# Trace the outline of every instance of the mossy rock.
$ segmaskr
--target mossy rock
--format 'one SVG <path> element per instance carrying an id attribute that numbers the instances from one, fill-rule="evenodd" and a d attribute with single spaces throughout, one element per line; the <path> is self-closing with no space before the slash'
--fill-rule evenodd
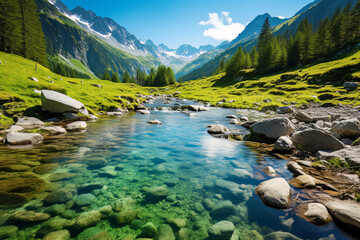
<path id="1" fill-rule="evenodd" d="M 13 119 L 8 117 L 4 115 L 0 115 L 0 130 L 7 129 L 9 127 L 14 124 L 14 120 Z"/>
<path id="2" fill-rule="evenodd" d="M 317 97 L 321 100 L 330 100 L 336 98 L 336 96 L 330 93 L 325 93 L 320 95 Z"/>

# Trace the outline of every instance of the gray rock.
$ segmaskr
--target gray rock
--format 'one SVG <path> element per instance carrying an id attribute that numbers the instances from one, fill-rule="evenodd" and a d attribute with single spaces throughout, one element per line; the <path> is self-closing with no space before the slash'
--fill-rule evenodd
<path id="1" fill-rule="evenodd" d="M 88 121 L 97 121 L 98 119 L 98 117 L 94 115 L 90 114 L 88 118 Z"/>
<path id="2" fill-rule="evenodd" d="M 77 113 L 85 109 L 85 108 L 84 104 L 68 96 L 55 91 L 47 90 L 43 90 L 41 96 L 42 108 L 46 111 L 52 112 L 55 113 L 59 113 L 72 112 Z"/>
<path id="3" fill-rule="evenodd" d="M 290 138 L 291 137 L 285 136 L 281 136 L 276 142 L 274 145 L 274 149 L 275 149 L 279 151 L 288 151 L 294 148 L 293 144 Z"/>
<path id="4" fill-rule="evenodd" d="M 343 121 L 340 122 L 330 129 L 331 132 L 339 134 L 342 138 L 356 138 L 360 136 L 360 124 L 359 120 L 355 119 L 351 119 Z"/>
<path id="5" fill-rule="evenodd" d="M 353 91 L 357 89 L 359 85 L 359 83 L 355 82 L 345 82 L 343 85 L 346 90 L 349 91 Z"/>
<path id="6" fill-rule="evenodd" d="M 232 124 L 240 124 L 240 121 L 237 119 L 230 119 L 229 123 Z"/>
<path id="7" fill-rule="evenodd" d="M 217 219 L 221 218 L 225 218 L 235 213 L 236 209 L 234 204 L 230 201 L 229 200 L 225 200 L 223 201 L 217 202 L 212 209 L 210 213 L 210 214 L 213 218 L 217 218 Z"/>
<path id="8" fill-rule="evenodd" d="M 16 125 L 21 126 L 21 127 L 29 129 L 34 128 L 41 127 L 45 125 L 45 123 L 38 119 L 33 117 L 20 117 L 16 123 Z"/>
<path id="9" fill-rule="evenodd" d="M 79 119 L 79 117 L 76 113 L 66 112 L 62 114 L 66 120 L 74 121 Z"/>
<path id="10" fill-rule="evenodd" d="M 282 208 L 286 208 L 290 207 L 291 203 L 291 190 L 289 185 L 284 178 L 274 178 L 263 182 L 258 185 L 256 189 L 256 193 L 258 194 L 265 204 L 271 206 L 271 207 Z"/>
<path id="11" fill-rule="evenodd" d="M 258 122 L 254 124 L 250 127 L 250 130 L 252 134 L 259 134 L 271 139 L 277 139 L 282 136 L 288 136 L 294 132 L 295 128 L 295 127 L 288 118 L 283 117 L 281 118 L 277 118 L 269 119 Z"/>
<path id="12" fill-rule="evenodd" d="M 42 142 L 43 138 L 43 137 L 41 134 L 37 133 L 23 133 L 13 132 L 9 132 L 8 134 L 7 132 L 5 139 L 5 143 L 11 145 L 24 145 L 37 144 Z"/>
<path id="13" fill-rule="evenodd" d="M 56 126 L 51 126 L 47 127 L 44 127 L 40 128 L 40 130 L 45 132 L 49 134 L 50 135 L 62 135 L 67 133 L 67 132 L 64 128 Z"/>
<path id="14" fill-rule="evenodd" d="M 306 219 L 315 224 L 320 225 L 324 225 L 330 222 L 331 222 L 332 219 L 330 215 L 325 206 L 319 203 L 310 203 L 308 204 L 307 205 L 307 209 L 304 215 L 306 218 Z"/>
<path id="15" fill-rule="evenodd" d="M 221 221 L 211 226 L 208 232 L 209 234 L 209 239 L 216 240 L 230 240 L 233 233 L 235 229 L 235 227 L 233 223 L 229 221 Z"/>
<path id="16" fill-rule="evenodd" d="M 86 122 L 82 121 L 77 121 L 79 122 L 74 122 L 67 125 L 66 126 L 66 130 L 70 132 L 74 132 L 86 130 L 87 126 Z"/>
<path id="17" fill-rule="evenodd" d="M 47 234 L 43 239 L 44 240 L 66 240 L 70 239 L 70 233 L 69 231 L 65 229 L 66 230 L 60 230 L 53 232 Z"/>
<path id="18" fill-rule="evenodd" d="M 322 131 L 313 129 L 308 129 L 310 130 L 307 130 L 296 132 L 292 135 L 292 141 L 296 148 L 302 150 L 312 152 L 316 152 L 320 150 L 330 150 L 334 151 L 339 150 L 345 148 L 345 145 L 340 141 L 331 135 Z"/>
<path id="19" fill-rule="evenodd" d="M 17 125 L 13 125 L 11 126 L 6 130 L 4 131 L 7 132 L 24 132 L 24 128 L 21 126 Z"/>
<path id="20" fill-rule="evenodd" d="M 84 193 L 88 193 L 96 189 L 100 189 L 103 188 L 104 184 L 100 182 L 92 182 L 94 183 L 83 184 L 78 187 L 78 191 L 80 194 Z"/>
<path id="21" fill-rule="evenodd" d="M 360 165 L 360 146 L 356 146 L 352 147 L 336 151 L 330 153 L 325 151 L 318 151 L 316 155 L 318 157 L 324 158 L 326 159 L 334 157 L 337 157 L 343 160 L 355 165 Z"/>
<path id="22" fill-rule="evenodd" d="M 224 126 L 220 124 L 216 124 L 208 126 L 209 127 L 208 132 L 208 133 L 213 134 L 223 134 L 228 131 L 229 131 L 228 128 L 227 128 Z"/>
<path id="23" fill-rule="evenodd" d="M 290 106 L 284 106 L 282 107 L 278 107 L 276 112 L 279 114 L 283 114 L 292 113 L 294 112 L 294 109 Z"/>
<path id="24" fill-rule="evenodd" d="M 234 119 L 238 119 L 238 117 L 234 115 L 227 115 L 226 118 Z"/>
<path id="25" fill-rule="evenodd" d="M 268 176 L 275 177 L 276 175 L 276 171 L 270 166 L 268 166 L 263 169 L 263 170 Z"/>
<path id="26" fill-rule="evenodd" d="M 65 204 L 55 204 L 51 206 L 46 209 L 45 208 L 45 212 L 46 212 L 54 216 L 60 215 L 65 212 L 66 208 Z"/>
<path id="27" fill-rule="evenodd" d="M 74 194 L 73 191 L 72 191 L 68 189 L 63 188 L 58 190 L 57 190 L 50 193 L 49 194 L 44 200 L 46 203 L 50 204 L 61 203 L 65 203 L 73 198 Z"/>
<path id="28" fill-rule="evenodd" d="M 305 113 L 301 112 L 297 112 L 294 117 L 296 117 L 294 118 L 301 122 L 309 123 L 313 122 L 313 118 L 308 115 Z"/>
<path id="29" fill-rule="evenodd" d="M 292 234 L 288 232 L 276 231 L 278 232 L 269 233 L 271 234 L 266 235 L 264 239 L 267 240 L 301 240 L 303 239 L 299 238 Z"/>
<path id="30" fill-rule="evenodd" d="M 80 206 L 84 206 L 91 205 L 96 199 L 96 198 L 93 194 L 89 193 L 85 193 L 87 194 L 82 194 L 76 197 L 75 200 L 76 205 L 82 207 Z"/>
<path id="31" fill-rule="evenodd" d="M 326 122 L 331 122 L 331 117 L 330 115 L 326 115 L 324 116 L 314 116 L 313 118 L 313 122 L 321 121 Z"/>

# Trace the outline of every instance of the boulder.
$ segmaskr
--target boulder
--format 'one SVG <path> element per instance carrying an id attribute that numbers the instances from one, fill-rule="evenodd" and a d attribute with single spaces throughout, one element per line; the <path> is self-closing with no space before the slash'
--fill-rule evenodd
<path id="1" fill-rule="evenodd" d="M 175 236 L 171 227 L 167 224 L 162 224 L 158 227 L 158 231 L 157 233 L 154 237 L 153 239 L 156 240 L 175 240 Z"/>
<path id="2" fill-rule="evenodd" d="M 356 138 L 360 136 L 360 124 L 359 120 L 355 119 L 348 119 L 350 120 L 345 120 L 340 122 L 334 126 L 330 129 L 330 132 L 338 134 L 343 138 Z"/>
<path id="3" fill-rule="evenodd" d="M 20 117 L 16 123 L 17 126 L 22 126 L 20 127 L 26 128 L 28 129 L 41 127 L 45 125 L 45 123 L 38 119 L 33 117 Z"/>
<path id="4" fill-rule="evenodd" d="M 212 225 L 208 231 L 209 235 L 209 239 L 214 240 L 230 240 L 232 236 L 235 229 L 235 227 L 233 223 L 229 221 L 221 221 L 217 223 L 213 225 Z"/>
<path id="5" fill-rule="evenodd" d="M 293 134 L 291 140 L 292 138 L 293 143 L 297 149 L 306 151 L 311 152 L 316 152 L 320 150 L 327 150 L 336 151 L 345 148 L 345 145 L 340 141 L 333 136 L 325 132 L 319 130 L 313 129 L 307 129 L 309 130 L 300 131 Z"/>
<path id="6" fill-rule="evenodd" d="M 293 144 L 290 138 L 291 137 L 285 136 L 281 136 L 276 142 L 274 145 L 274 149 L 275 149 L 279 151 L 288 151 L 294 148 Z"/>
<path id="7" fill-rule="evenodd" d="M 7 132 L 24 132 L 24 128 L 21 126 L 17 125 L 13 125 L 11 126 L 6 130 L 4 131 Z"/>
<path id="8" fill-rule="evenodd" d="M 54 191 L 50 193 L 49 194 L 44 200 L 45 202 L 49 204 L 60 203 L 65 203 L 73 198 L 74 194 L 71 190 L 63 188 Z"/>
<path id="9" fill-rule="evenodd" d="M 277 118 L 269 119 L 258 122 L 254 124 L 250 127 L 251 134 L 260 135 L 266 136 L 267 138 L 272 139 L 277 139 L 282 136 L 288 136 L 294 132 L 295 128 L 295 127 L 288 118 L 283 117 L 281 118 Z"/>
<path id="10" fill-rule="evenodd" d="M 162 124 L 162 122 L 156 119 L 153 119 L 148 122 L 146 123 L 153 124 Z"/>
<path id="11" fill-rule="evenodd" d="M 229 123 L 232 124 L 240 124 L 240 121 L 237 119 L 230 119 Z"/>
<path id="12" fill-rule="evenodd" d="M 358 146 L 356 146 L 340 150 L 329 153 L 325 151 L 318 151 L 316 155 L 318 157 L 327 159 L 328 158 L 337 157 L 354 165 L 360 165 L 360 145 Z"/>
<path id="13" fill-rule="evenodd" d="M 57 113 L 74 112 L 72 113 L 84 112 L 86 109 L 83 103 L 80 102 L 68 96 L 58 92 L 50 90 L 43 90 L 41 96 L 42 108 L 46 111 Z"/>
<path id="14" fill-rule="evenodd" d="M 42 142 L 43 138 L 43 137 L 41 134 L 37 133 L 23 133 L 13 132 L 9 132 L 8 134 L 7 132 L 5 139 L 5 143 L 11 145 L 24 145 L 37 144 Z"/>
<path id="15" fill-rule="evenodd" d="M 78 193 L 82 194 L 85 193 L 89 193 L 94 190 L 96 189 L 100 189 L 103 188 L 104 184 L 100 182 L 92 182 L 94 183 L 89 183 L 80 185 L 78 188 Z"/>
<path id="16" fill-rule="evenodd" d="M 87 212 L 85 212 L 81 213 L 76 219 L 75 222 L 74 226 L 73 224 L 74 229 L 79 230 L 94 226 L 95 225 L 101 221 L 102 215 L 99 211 L 95 210 Z"/>
<path id="17" fill-rule="evenodd" d="M 210 214 L 213 218 L 217 218 L 217 219 L 221 218 L 225 218 L 235 213 L 235 206 L 232 202 L 228 200 L 224 200 L 224 201 L 217 202 L 212 209 L 210 213 Z"/>
<path id="18" fill-rule="evenodd" d="M 291 190 L 289 185 L 284 178 L 274 178 L 263 182 L 258 185 L 255 192 L 258 194 L 265 204 L 276 208 L 286 208 L 290 207 L 291 203 Z"/>
<path id="19" fill-rule="evenodd" d="M 71 123 L 67 125 L 66 126 L 66 130 L 70 132 L 74 132 L 86 130 L 87 126 L 86 122 L 82 121 L 78 121 L 76 122 Z"/>
<path id="20" fill-rule="evenodd" d="M 84 206 L 91 205 L 96 199 L 96 198 L 93 194 L 89 193 L 85 193 L 87 194 L 82 194 L 76 197 L 75 200 L 76 205 L 81 207 Z"/>
<path id="21" fill-rule="evenodd" d="M 21 210 L 11 215 L 10 220 L 14 222 L 39 222 L 44 221 L 50 218 L 50 215 L 51 214 L 38 212 Z"/>
<path id="22" fill-rule="evenodd" d="M 149 188 L 146 193 L 146 196 L 149 201 L 151 201 L 156 202 L 166 198 L 169 194 L 169 192 L 167 188 L 163 186 L 156 186 Z"/>
<path id="23" fill-rule="evenodd" d="M 295 212 L 306 220 L 314 224 L 319 225 L 325 225 L 332 221 L 332 218 L 329 213 L 327 209 L 323 204 L 319 203 L 311 203 L 307 204 L 302 204 L 298 205 Z"/>
<path id="24" fill-rule="evenodd" d="M 44 236 L 43 240 L 66 240 L 70 239 L 70 233 L 69 231 L 65 229 L 66 230 L 60 230 L 49 233 L 48 234 Z"/>
<path id="25" fill-rule="evenodd" d="M 146 237 L 150 238 L 154 237 L 157 232 L 157 228 L 156 227 L 152 222 L 149 222 L 145 224 L 141 227 L 141 235 L 142 237 Z"/>
<path id="26" fill-rule="evenodd" d="M 67 132 L 64 128 L 56 126 L 50 126 L 48 127 L 44 127 L 40 128 L 40 131 L 47 133 L 46 134 L 54 136 L 55 135 L 62 135 L 67 133 Z"/>
<path id="27" fill-rule="evenodd" d="M 323 121 L 324 122 L 331 122 L 331 116 L 329 115 L 325 115 L 323 116 L 314 116 L 313 118 L 313 122 Z"/>
<path id="28" fill-rule="evenodd" d="M 208 133 L 213 134 L 223 134 L 228 131 L 230 130 L 224 126 L 220 124 L 216 124 L 207 126 L 208 128 L 209 126 Z"/>
<path id="29" fill-rule="evenodd" d="M 301 112 L 297 112 L 294 117 L 296 117 L 294 118 L 301 122 L 309 123 L 313 122 L 313 118 L 308 115 L 305 113 Z"/>
<path id="30" fill-rule="evenodd" d="M 316 185 L 316 179 L 309 175 L 305 174 L 301 175 L 300 175 L 295 178 L 290 180 L 289 183 L 293 186 L 297 188 L 314 188 Z"/>
<path id="31" fill-rule="evenodd" d="M 227 115 L 226 118 L 234 119 L 238 119 L 238 117 L 234 115 Z"/>
<path id="32" fill-rule="evenodd" d="M 343 85 L 346 90 L 348 91 L 352 91 L 357 89 L 359 85 L 359 83 L 355 82 L 345 82 Z"/>
<path id="33" fill-rule="evenodd" d="M 297 237 L 289 232 L 288 232 L 276 231 L 278 232 L 273 232 L 265 236 L 264 240 L 304 240 L 300 238 L 298 237 Z"/>

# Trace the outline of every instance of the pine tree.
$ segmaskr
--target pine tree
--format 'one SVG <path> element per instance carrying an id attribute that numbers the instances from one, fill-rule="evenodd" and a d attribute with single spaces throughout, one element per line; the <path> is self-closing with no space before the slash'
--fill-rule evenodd
<path id="1" fill-rule="evenodd" d="M 113 82 L 120 83 L 121 82 L 117 73 L 115 72 L 113 72 L 111 80 Z"/>
<path id="2" fill-rule="evenodd" d="M 105 71 L 101 79 L 103 80 L 107 80 L 111 81 L 111 78 L 108 70 L 105 70 Z"/>
<path id="3" fill-rule="evenodd" d="M 131 79 L 130 74 L 126 71 L 125 71 L 122 81 L 124 83 L 130 83 L 131 81 Z"/>
<path id="4" fill-rule="evenodd" d="M 166 67 L 162 65 L 160 65 L 157 70 L 156 75 L 154 82 L 154 86 L 160 87 L 165 86 L 169 84 L 168 80 L 166 76 L 166 71 L 167 73 Z"/>
<path id="5" fill-rule="evenodd" d="M 136 84 L 136 81 L 134 76 L 131 76 L 130 83 L 132 83 Z"/>
<path id="6" fill-rule="evenodd" d="M 259 57 L 257 69 L 260 72 L 267 72 L 273 68 L 272 62 L 273 50 L 271 44 L 272 36 L 270 22 L 268 18 L 266 18 L 261 30 L 258 41 L 258 45 Z"/>
<path id="7" fill-rule="evenodd" d="M 167 79 L 169 83 L 170 84 L 174 84 L 176 83 L 176 79 L 173 71 L 170 67 L 167 67 L 166 71 Z"/>
<path id="8" fill-rule="evenodd" d="M 18 2 L 13 0 L 1 0 L 0 3 L 0 50 L 11 53 L 22 54 L 23 50 L 23 42 L 22 33 L 23 31 L 21 17 L 21 10 Z"/>
<path id="9" fill-rule="evenodd" d="M 147 78 L 146 82 L 146 86 L 154 86 L 154 81 L 156 77 L 156 73 L 154 68 L 152 68 L 148 77 Z"/>
<path id="10" fill-rule="evenodd" d="M 46 55 L 46 44 L 44 35 L 38 12 L 37 6 L 35 0 L 18 0 L 20 5 L 22 17 L 23 43 L 23 54 L 25 58 L 28 58 L 38 62 L 45 66 L 48 66 Z"/>
<path id="11" fill-rule="evenodd" d="M 352 17 L 352 28 L 354 33 L 354 37 L 355 39 L 359 39 L 360 33 L 360 1 L 358 1 L 353 9 L 351 13 Z"/>
<path id="12" fill-rule="evenodd" d="M 137 69 L 136 74 L 136 84 L 141 85 L 142 85 L 142 79 L 143 75 L 140 69 Z"/>
<path id="13" fill-rule="evenodd" d="M 240 70 L 246 68 L 246 56 L 241 46 L 239 48 L 236 53 L 232 56 L 226 65 L 226 75 L 231 78 L 235 78 L 239 71 Z"/>
<path id="14" fill-rule="evenodd" d="M 257 66 L 258 62 L 259 55 L 256 47 L 254 46 L 251 51 L 250 54 L 251 59 L 252 63 L 252 66 L 253 68 Z"/>

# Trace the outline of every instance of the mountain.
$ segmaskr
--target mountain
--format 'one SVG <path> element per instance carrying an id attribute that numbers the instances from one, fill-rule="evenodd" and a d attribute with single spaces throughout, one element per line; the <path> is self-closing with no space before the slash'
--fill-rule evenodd
<path id="1" fill-rule="evenodd" d="M 228 59 L 238 50 L 239 44 L 248 42 L 257 37 L 261 29 L 262 25 L 267 17 L 270 19 L 271 26 L 275 26 L 288 20 L 277 17 L 272 17 L 267 13 L 258 16 L 247 25 L 243 32 L 240 33 L 233 41 L 229 42 L 224 42 L 219 45 L 216 49 L 223 49 L 220 51 L 212 51 L 208 52 L 189 63 L 182 69 L 176 73 L 176 77 L 179 78 L 182 76 L 184 81 L 197 79 L 203 76 L 208 76 L 214 72 L 215 72 L 222 58 Z"/>
<path id="2" fill-rule="evenodd" d="M 121 26 L 113 20 L 109 18 L 98 17 L 94 12 L 85 9 L 79 6 L 70 11 L 60 0 L 47 0 L 58 9 L 58 11 L 71 20 L 88 33 L 99 38 L 113 47 L 137 56 L 151 56 L 155 58 L 163 64 L 172 67 L 175 72 L 179 70 L 188 63 L 195 59 L 202 54 L 216 48 L 210 45 L 202 46 L 199 49 L 187 44 L 181 46 L 177 49 L 171 49 L 163 44 L 157 46 L 150 40 L 143 42 L 130 33 L 122 26 Z"/>
<path id="3" fill-rule="evenodd" d="M 106 26 L 93 13 L 88 11 L 84 18 L 88 19 L 93 25 L 78 18 L 59 1 L 53 0 L 49 1 L 45 0 L 36 0 L 47 45 L 47 50 L 49 65 L 55 67 L 59 62 L 89 75 L 99 77 L 103 74 L 105 69 L 109 69 L 118 73 L 122 76 L 126 70 L 134 76 L 138 68 L 149 73 L 151 68 L 161 65 L 159 60 L 150 55 L 143 56 L 131 54 L 118 48 L 112 46 L 97 36 L 100 34 L 106 34 Z M 106 22 L 110 27 L 114 27 L 114 31 L 120 31 L 124 29 L 116 25 L 107 18 Z M 124 31 L 127 37 L 126 42 L 131 42 L 132 36 Z M 84 11 L 77 7 L 76 11 Z"/>
<path id="4" fill-rule="evenodd" d="M 306 6 L 296 13 L 296 15 L 289 19 L 284 19 L 284 21 L 273 28 L 273 34 L 278 35 L 284 33 L 288 31 L 291 33 L 295 33 L 300 23 L 303 19 L 308 18 L 310 23 L 315 27 L 323 19 L 332 17 L 336 11 L 339 6 L 342 10 L 346 6 L 349 1 L 341 0 L 316 0 Z M 249 30 L 245 29 L 238 37 L 231 42 L 229 46 L 226 50 L 219 54 L 199 68 L 194 70 L 187 74 L 183 76 L 184 81 L 197 79 L 205 76 L 209 76 L 215 72 L 222 58 L 229 59 L 237 50 L 240 47 L 246 48 L 249 51 L 252 47 L 256 45 L 257 39 L 257 35 L 250 36 L 247 34 L 242 35 L 243 32 L 247 32 Z M 248 24 L 246 28 L 250 29 L 256 23 L 255 19 L 265 15 L 261 15 L 256 17 L 252 22 Z M 349 0 L 353 7 L 358 0 Z M 258 24 L 259 28 L 253 31 L 259 32 L 262 24 Z M 271 26 L 274 26 L 274 24 L 270 19 Z M 275 18 L 275 25 L 277 22 Z M 244 36 L 245 38 L 241 37 Z"/>
<path id="5" fill-rule="evenodd" d="M 259 15 L 247 25 L 243 32 L 240 33 L 234 40 L 230 42 L 230 46 L 233 46 L 245 40 L 249 40 L 251 38 L 257 37 L 257 36 L 260 32 L 262 26 L 267 17 L 268 18 L 269 18 L 271 26 L 273 27 L 278 25 L 288 20 L 289 19 L 278 18 L 280 17 L 273 17 L 269 15 L 271 14 L 266 13 L 265 14 Z"/>

